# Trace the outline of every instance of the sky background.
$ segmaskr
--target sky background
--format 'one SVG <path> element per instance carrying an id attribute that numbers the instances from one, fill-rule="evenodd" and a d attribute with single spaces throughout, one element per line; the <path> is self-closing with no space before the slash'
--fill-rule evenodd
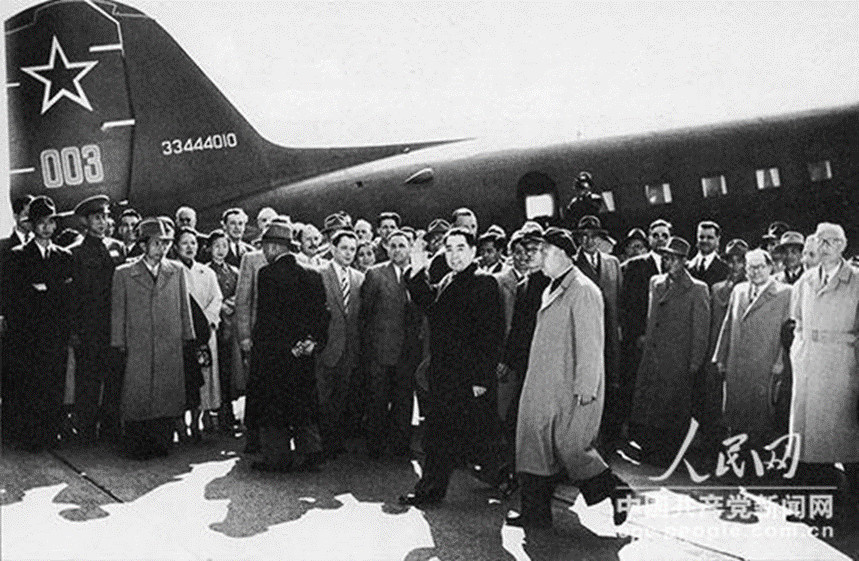
<path id="1" fill-rule="evenodd" d="M 654 130 L 859 102 L 859 2 L 745 3 L 567 3 L 289 2 L 128 1 L 163 26 L 261 134 L 276 143 L 293 146 L 339 146 L 467 137 L 498 137 L 518 144 Z M 2 8 L 3 20 L 35 3 L 4 0 Z M 9 229 L 8 196 L 0 201 L 0 234 Z M 4 158 L 0 192 L 8 193 L 8 156 Z M 4 110 L 0 150 L 8 155 Z"/>

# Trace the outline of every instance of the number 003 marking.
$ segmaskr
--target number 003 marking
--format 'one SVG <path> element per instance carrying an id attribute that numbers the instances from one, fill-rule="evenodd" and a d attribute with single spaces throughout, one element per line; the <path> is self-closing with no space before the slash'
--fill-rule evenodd
<path id="1" fill-rule="evenodd" d="M 66 185 L 75 186 L 80 185 L 85 181 L 90 184 L 99 183 L 104 180 L 104 172 L 99 145 L 91 144 L 80 148 L 73 146 L 60 149 L 47 149 L 41 152 L 40 157 L 41 168 L 44 186 L 50 189 L 60 188 Z"/>

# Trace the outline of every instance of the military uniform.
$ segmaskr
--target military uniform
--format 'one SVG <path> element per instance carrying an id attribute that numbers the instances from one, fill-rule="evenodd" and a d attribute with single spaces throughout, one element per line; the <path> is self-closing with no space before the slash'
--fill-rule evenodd
<path id="1" fill-rule="evenodd" d="M 112 431 L 115 435 L 119 428 L 119 404 L 121 387 L 117 377 L 113 375 L 112 352 L 110 345 L 111 293 L 115 262 L 102 239 L 88 234 L 83 239 L 70 248 L 73 261 L 72 306 L 72 331 L 77 337 L 78 344 L 75 349 L 76 368 L 75 379 L 75 413 L 79 432 L 86 439 L 95 438 L 97 421 L 102 421 L 102 431 Z M 104 396 L 101 408 L 99 402 L 103 385 Z"/>

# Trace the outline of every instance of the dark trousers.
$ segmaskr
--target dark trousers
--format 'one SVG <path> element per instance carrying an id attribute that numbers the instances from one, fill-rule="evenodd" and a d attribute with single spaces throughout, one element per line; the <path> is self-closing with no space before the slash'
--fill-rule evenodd
<path id="1" fill-rule="evenodd" d="M 413 410 L 414 383 L 413 370 L 404 362 L 392 366 L 382 365 L 374 361 L 370 367 L 368 385 L 367 431 L 367 449 L 372 453 L 379 453 L 383 451 L 387 442 L 394 453 L 401 454 L 409 453 L 411 434 L 411 421 Z"/>
<path id="2" fill-rule="evenodd" d="M 232 406 L 232 402 L 234 398 L 232 384 L 232 370 L 234 365 L 233 346 L 233 341 L 230 339 L 223 340 L 220 332 L 217 341 L 218 361 L 218 365 L 221 399 L 220 420 L 227 425 L 232 425 L 235 420 Z"/>
<path id="3" fill-rule="evenodd" d="M 30 448 L 41 448 L 55 446 L 65 412 L 63 407 L 66 371 L 67 351 L 66 345 L 46 345 L 14 358 L 11 375 L 15 378 L 13 390 L 11 431 L 15 439 Z"/>
<path id="4" fill-rule="evenodd" d="M 154 457 L 167 455 L 172 443 L 175 420 L 170 417 L 125 422 L 123 440 L 123 447 L 128 455 L 135 459 L 146 459 Z"/>
<path id="5" fill-rule="evenodd" d="M 294 455 L 308 456 L 317 454 L 322 451 L 321 440 L 318 429 L 314 423 L 309 425 L 282 427 L 268 427 L 264 426 L 259 428 L 259 434 L 261 453 L 264 462 L 272 467 L 287 467 L 291 465 Z M 290 444 L 295 439 L 295 448 L 294 453 Z"/>
<path id="6" fill-rule="evenodd" d="M 617 390 L 617 416 L 621 425 L 629 421 L 635 390 L 638 369 L 643 354 L 634 341 L 628 341 L 624 340 L 621 347 L 620 367 L 619 376 L 619 386 Z"/>
<path id="7" fill-rule="evenodd" d="M 323 448 L 328 452 L 340 452 L 343 448 L 344 428 L 343 424 L 345 416 L 346 400 L 350 386 L 352 370 L 352 361 L 344 354 L 339 363 L 332 367 L 326 367 L 319 361 L 316 369 L 317 387 L 321 412 L 319 427 L 322 439 Z"/>
<path id="8" fill-rule="evenodd" d="M 500 425 L 497 415 L 497 398 L 494 391 L 487 391 L 483 396 L 476 398 L 466 393 L 453 399 L 448 396 L 441 400 L 430 394 L 433 401 L 426 424 L 423 446 L 425 454 L 422 476 L 415 486 L 415 493 L 439 500 L 445 496 L 453 471 L 468 464 L 480 466 L 480 479 L 491 485 L 501 484 L 511 467 L 500 436 Z"/>
<path id="9" fill-rule="evenodd" d="M 563 478 L 563 473 L 552 476 L 543 476 L 523 472 L 518 475 L 521 483 L 521 508 L 520 513 L 528 525 L 535 526 L 550 526 L 552 522 L 551 502 L 556 484 Z M 617 488 L 626 485 L 609 468 L 599 474 L 586 480 L 581 480 L 574 483 L 579 489 L 587 505 L 591 506 L 611 497 Z"/>
<path id="10" fill-rule="evenodd" d="M 117 434 L 119 425 L 119 403 L 121 390 L 116 383 L 117 376 L 113 374 L 114 363 L 111 348 L 105 344 L 101 345 L 88 341 L 84 341 L 75 350 L 76 367 L 75 372 L 75 396 L 74 411 L 79 432 L 86 439 L 96 438 L 97 424 L 101 424 L 101 432 L 105 434 Z"/>

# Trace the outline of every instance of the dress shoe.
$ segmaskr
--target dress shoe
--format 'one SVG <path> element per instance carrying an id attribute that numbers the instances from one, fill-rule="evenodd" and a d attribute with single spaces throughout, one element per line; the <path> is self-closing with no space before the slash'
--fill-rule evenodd
<path id="1" fill-rule="evenodd" d="M 503 499 L 507 499 L 511 497 L 519 487 L 519 482 L 514 472 L 508 472 L 502 476 L 502 480 L 498 487 Z"/>
<path id="2" fill-rule="evenodd" d="M 520 512 L 511 510 L 505 517 L 505 523 L 510 526 L 522 528 L 552 528 L 552 520 L 535 520 L 520 513 Z"/>
<path id="3" fill-rule="evenodd" d="M 430 506 L 438 504 L 442 501 L 442 499 L 434 496 L 421 493 L 411 492 L 401 496 L 398 499 L 398 503 L 402 505 L 415 506 Z"/>

